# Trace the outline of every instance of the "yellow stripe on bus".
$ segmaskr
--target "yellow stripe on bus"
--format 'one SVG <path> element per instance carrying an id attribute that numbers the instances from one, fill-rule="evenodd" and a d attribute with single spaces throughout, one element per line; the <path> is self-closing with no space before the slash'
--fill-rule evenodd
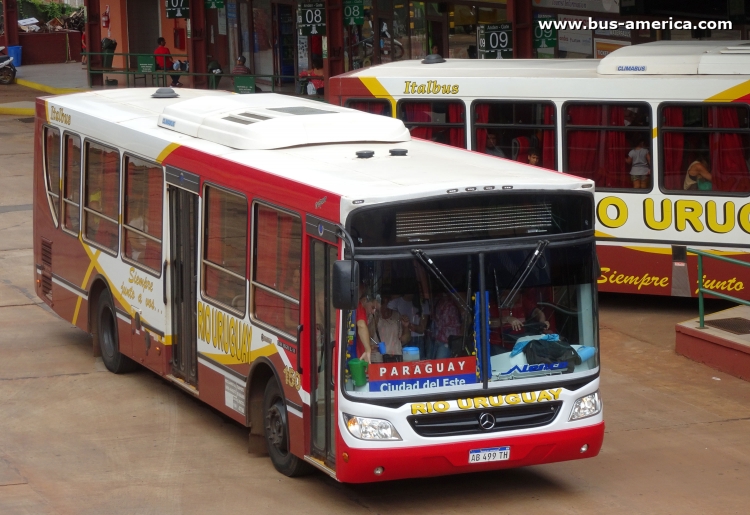
<path id="1" fill-rule="evenodd" d="M 705 100 L 707 102 L 731 102 L 745 96 L 750 95 L 750 80 L 749 80 L 725 90 Z"/>
<path id="2" fill-rule="evenodd" d="M 265 345 L 259 349 L 255 349 L 250 352 L 250 355 L 247 363 L 241 361 L 230 355 L 222 353 L 214 353 L 200 352 L 200 354 L 209 358 L 218 363 L 225 365 L 236 365 L 251 363 L 258 358 L 264 356 L 270 356 L 278 352 L 274 345 Z"/>
<path id="3" fill-rule="evenodd" d="M 93 260 L 89 265 L 81 285 L 81 289 L 85 290 L 89 280 L 90 276 L 93 271 L 95 267 Z M 80 308 L 82 301 L 82 297 L 78 296 L 76 304 L 72 321 L 72 325 L 76 325 L 79 314 Z M 97 250 L 94 255 L 98 258 L 100 251 Z"/>
<path id="4" fill-rule="evenodd" d="M 360 80 L 372 95 L 376 98 L 384 98 L 389 100 L 391 104 L 393 116 L 396 116 L 396 101 L 390 94 L 383 85 L 379 82 L 377 78 L 371 77 L 361 77 Z"/>
<path id="5" fill-rule="evenodd" d="M 160 164 L 175 150 L 181 145 L 175 143 L 171 143 L 165 147 L 156 158 L 156 161 Z"/>

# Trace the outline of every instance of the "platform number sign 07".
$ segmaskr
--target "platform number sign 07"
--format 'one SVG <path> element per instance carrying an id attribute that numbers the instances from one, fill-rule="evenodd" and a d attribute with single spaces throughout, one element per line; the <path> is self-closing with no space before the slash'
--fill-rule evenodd
<path id="1" fill-rule="evenodd" d="M 344 25 L 364 25 L 364 0 L 344 0 L 343 9 Z"/>
<path id="2" fill-rule="evenodd" d="M 189 10 L 189 0 L 165 0 L 167 17 L 168 19 L 179 18 L 189 18 L 190 15 Z"/>
<path id="3" fill-rule="evenodd" d="M 512 23 L 502 23 L 504 24 L 484 25 L 478 25 L 477 38 L 478 57 L 481 59 L 507 59 L 513 57 Z"/>
<path id="4" fill-rule="evenodd" d="M 312 2 L 310 3 L 301 3 L 299 6 L 297 24 L 300 36 L 319 35 L 326 35 L 326 11 L 324 2 Z"/>

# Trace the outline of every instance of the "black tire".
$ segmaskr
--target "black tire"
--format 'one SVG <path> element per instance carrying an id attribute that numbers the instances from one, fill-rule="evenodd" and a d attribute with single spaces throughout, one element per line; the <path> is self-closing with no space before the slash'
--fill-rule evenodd
<path id="1" fill-rule="evenodd" d="M 0 69 L 0 83 L 5 85 L 10 84 L 14 81 L 15 75 L 12 69 L 8 66 Z"/>
<path id="2" fill-rule="evenodd" d="M 110 293 L 105 290 L 101 295 L 99 299 L 97 314 L 99 343 L 103 362 L 108 370 L 116 374 L 120 374 L 132 371 L 136 368 L 136 364 L 130 359 L 119 352 L 119 342 L 116 313 L 113 305 Z"/>
<path id="3" fill-rule="evenodd" d="M 264 435 L 269 456 L 276 470 L 289 477 L 295 477 L 307 474 L 312 470 L 311 466 L 290 452 L 290 448 L 286 405 L 282 391 L 275 379 L 271 379 L 266 385 L 263 402 L 263 413 Z"/>

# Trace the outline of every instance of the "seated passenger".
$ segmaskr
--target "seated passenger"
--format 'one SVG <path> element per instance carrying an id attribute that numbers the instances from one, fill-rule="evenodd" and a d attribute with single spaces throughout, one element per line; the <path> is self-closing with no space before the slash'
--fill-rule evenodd
<path id="1" fill-rule="evenodd" d="M 688 167 L 684 182 L 684 190 L 698 190 L 707 191 L 712 189 L 712 175 L 708 168 L 708 161 L 703 155 L 691 163 Z"/>
<path id="2" fill-rule="evenodd" d="M 506 156 L 502 149 L 497 145 L 497 138 L 495 134 L 487 131 L 486 140 L 486 144 L 484 153 L 498 157 L 502 158 L 506 158 Z"/>
<path id="3" fill-rule="evenodd" d="M 386 348 L 383 357 L 383 362 L 399 362 L 403 361 L 402 353 L 402 346 L 410 341 L 411 335 L 409 328 L 409 321 L 408 317 L 399 315 L 399 313 L 388 306 L 393 299 L 387 296 L 382 299 L 382 301 L 379 309 L 376 313 L 376 334 L 379 341 L 385 343 Z"/>
<path id="4" fill-rule="evenodd" d="M 528 164 L 534 166 L 539 166 L 540 156 L 539 151 L 534 148 L 533 148 L 529 150 L 527 157 Z"/>

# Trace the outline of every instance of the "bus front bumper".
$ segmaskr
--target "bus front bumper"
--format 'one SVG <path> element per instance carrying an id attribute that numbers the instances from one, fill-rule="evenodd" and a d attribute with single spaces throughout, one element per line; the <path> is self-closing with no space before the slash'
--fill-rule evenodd
<path id="1" fill-rule="evenodd" d="M 361 483 L 409 478 L 436 476 L 522 467 L 533 465 L 594 457 L 599 453 L 603 442 L 604 422 L 598 424 L 574 429 L 521 436 L 504 437 L 500 433 L 497 439 L 468 442 L 458 442 L 425 446 L 389 449 L 369 449 L 349 448 L 339 437 L 336 461 L 336 476 L 339 481 L 349 483 Z M 505 461 L 469 464 L 469 452 L 472 450 L 510 446 L 510 458 Z M 378 475 L 375 469 L 383 469 Z"/>

